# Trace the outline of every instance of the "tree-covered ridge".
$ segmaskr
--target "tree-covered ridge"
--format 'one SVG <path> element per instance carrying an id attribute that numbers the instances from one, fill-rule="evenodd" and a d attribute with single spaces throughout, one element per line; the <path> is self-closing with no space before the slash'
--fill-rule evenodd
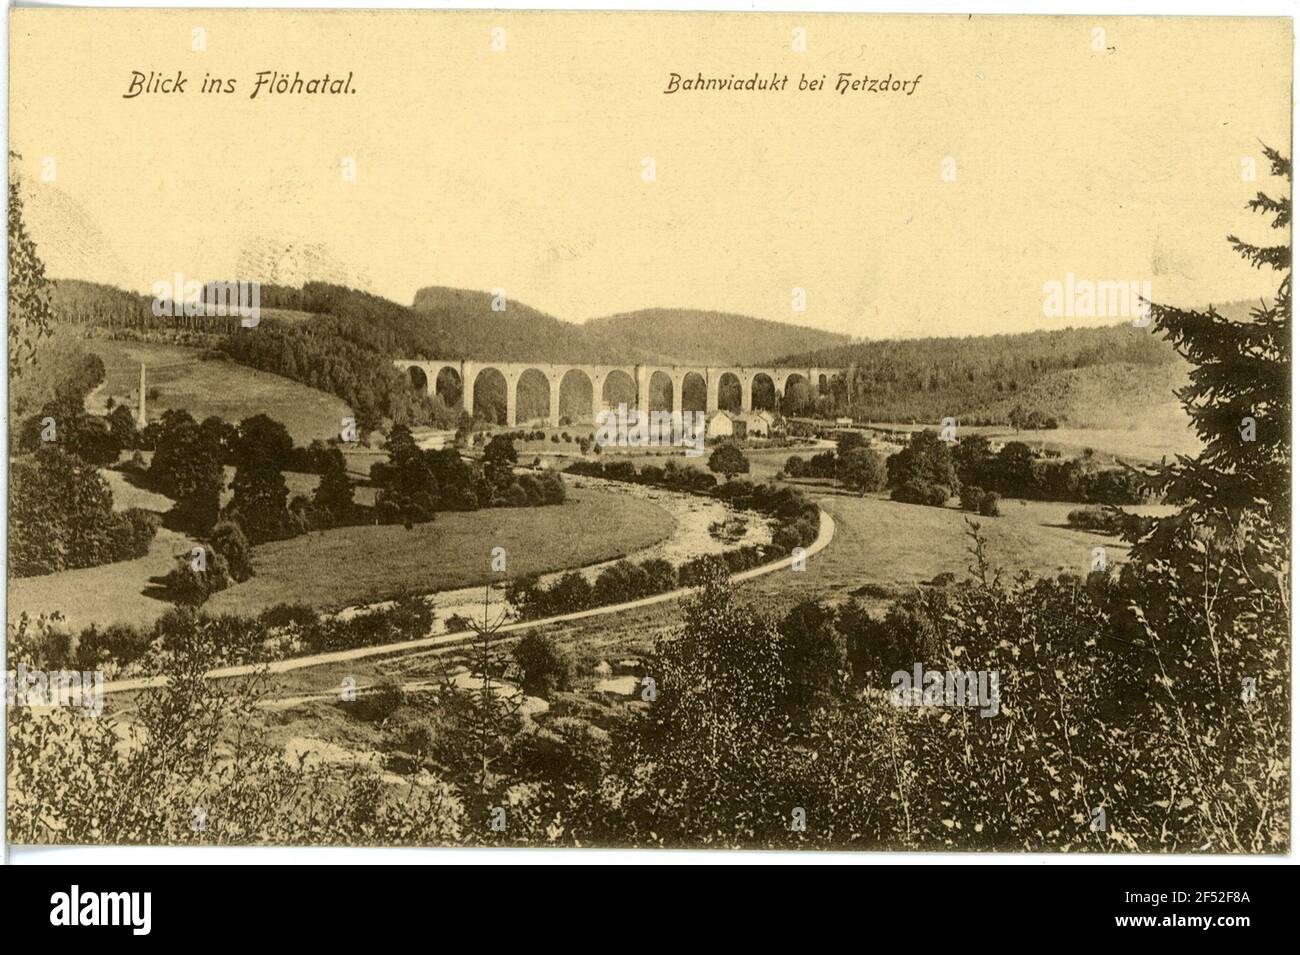
<path id="1" fill-rule="evenodd" d="M 420 289 L 415 296 L 410 341 L 416 355 L 440 358 L 466 358 L 511 361 L 621 363 L 628 361 L 628 350 L 619 348 L 619 343 L 592 339 L 585 327 L 561 320 L 508 297 L 496 302 L 505 310 L 493 310 L 495 295 L 489 292 L 433 286 Z"/>
<path id="2" fill-rule="evenodd" d="M 875 421 L 934 420 L 950 415 L 971 424 L 985 416 L 993 423 L 1005 423 L 1018 398 L 1029 401 L 1042 416 L 1063 417 L 1056 392 L 1065 390 L 1051 386 L 1054 377 L 1063 373 L 1118 365 L 1159 370 L 1178 363 L 1173 349 L 1148 329 L 1126 324 L 1097 328 L 1069 328 L 1002 335 L 867 341 L 784 357 L 781 364 L 855 367 L 851 405 L 847 402 L 843 383 L 836 383 L 837 410 Z"/>
<path id="3" fill-rule="evenodd" d="M 292 323 L 390 357 L 627 364 L 639 363 L 748 364 L 768 362 L 782 352 L 826 346 L 846 340 L 844 336 L 779 322 L 766 321 L 742 315 L 685 309 L 650 309 L 597 319 L 582 325 L 563 321 L 507 296 L 500 298 L 490 292 L 431 286 L 418 291 L 412 307 L 367 292 L 323 282 L 308 282 L 299 288 L 270 284 L 260 285 L 260 307 L 277 320 L 296 312 Z M 63 279 L 52 284 L 54 310 L 61 318 L 84 325 L 136 328 L 177 327 L 224 336 L 238 325 L 204 316 L 161 320 L 152 315 L 151 297 L 86 281 Z"/>
<path id="4" fill-rule="evenodd" d="M 741 314 L 685 308 L 649 308 L 590 320 L 582 328 L 587 335 L 640 360 L 677 364 L 753 365 L 772 364 L 778 355 L 828 348 L 849 342 L 848 336 L 824 331 L 797 324 L 760 319 Z"/>

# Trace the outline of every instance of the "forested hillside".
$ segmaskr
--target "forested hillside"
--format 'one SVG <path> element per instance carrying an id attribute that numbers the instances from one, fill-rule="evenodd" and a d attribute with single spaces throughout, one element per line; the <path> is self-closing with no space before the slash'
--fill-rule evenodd
<path id="1" fill-rule="evenodd" d="M 853 342 L 832 333 L 732 314 L 676 309 L 647 309 L 574 325 L 509 299 L 504 312 L 494 311 L 491 293 L 434 287 L 419 290 L 411 307 L 361 291 L 316 281 L 297 288 L 261 285 L 262 323 L 255 329 L 239 329 L 237 319 L 154 319 L 149 297 L 91 283 L 64 280 L 55 283 L 52 300 L 61 319 L 108 329 L 108 334 L 182 333 L 189 343 L 219 348 L 237 361 L 333 393 L 349 403 L 364 424 L 375 425 L 385 418 L 413 425 L 454 423 L 455 412 L 415 390 L 391 365 L 392 357 L 463 358 L 509 361 L 744 365 L 775 364 L 855 367 L 851 408 L 843 379 L 818 403 L 820 412 L 874 421 L 935 421 L 950 415 L 967 424 L 1024 424 L 1028 426 L 1122 427 L 1134 404 L 1172 403 L 1172 390 L 1180 384 L 1174 350 L 1148 330 L 1125 323 L 1103 328 L 1069 328 L 1009 335 Z M 1219 308 L 1229 318 L 1247 318 L 1251 303 L 1238 302 Z"/>
<path id="2" fill-rule="evenodd" d="M 1072 328 L 1007 335 L 860 342 L 783 358 L 784 363 L 855 367 L 851 413 L 858 418 L 877 421 L 937 420 L 950 415 L 970 424 L 1008 424 L 1014 414 L 1046 424 L 1051 419 L 1062 425 L 1071 421 L 1077 393 L 1108 393 L 1111 388 L 1143 388 L 1151 380 L 1162 390 L 1178 360 L 1172 348 L 1149 330 L 1126 324 L 1100 328 Z M 838 381 L 830 412 L 848 411 L 843 383 Z M 1109 372 L 1123 368 L 1125 373 L 1118 378 Z"/>
<path id="3" fill-rule="evenodd" d="M 657 361 L 667 364 L 687 364 L 750 365 L 771 363 L 780 355 L 828 348 L 849 343 L 849 337 L 803 326 L 755 318 L 739 314 L 688 309 L 651 308 L 591 320 L 582 327 L 590 340 L 607 344 L 607 350 L 634 355 L 637 361 Z"/>
<path id="4" fill-rule="evenodd" d="M 390 361 L 395 357 L 627 364 L 642 362 L 740 364 L 771 360 L 780 350 L 839 342 L 844 337 L 735 315 L 655 309 L 597 321 L 584 326 L 564 322 L 521 303 L 507 299 L 504 311 L 494 311 L 491 293 L 436 287 L 419 290 L 412 308 L 359 290 L 314 281 L 299 287 L 260 285 L 261 322 L 255 329 L 240 328 L 239 319 L 202 316 L 158 318 L 152 314 L 151 297 L 89 282 L 65 280 L 55 283 L 52 299 L 61 318 L 115 336 L 165 338 L 218 348 L 238 362 L 335 394 L 354 410 L 363 429 L 378 426 L 384 418 L 410 425 L 454 426 L 457 414 L 436 398 L 418 393 Z"/>
<path id="5" fill-rule="evenodd" d="M 157 319 L 152 313 L 150 297 L 99 284 L 70 280 L 53 282 L 51 300 L 59 320 L 84 326 L 88 333 L 130 338 L 152 339 L 216 348 L 240 363 L 338 396 L 351 408 L 363 433 L 378 427 L 384 418 L 412 425 L 454 426 L 456 416 L 436 398 L 417 392 L 389 360 L 389 355 L 399 353 L 410 345 L 402 324 L 410 321 L 410 310 L 384 299 L 348 289 L 316 283 L 297 289 L 263 285 L 260 290 L 262 321 L 254 328 L 241 328 L 237 317 L 228 319 L 205 316 Z"/>
<path id="6" fill-rule="evenodd" d="M 419 354 L 442 358 L 469 358 L 511 361 L 619 363 L 629 361 L 629 352 L 615 343 L 593 340 L 582 326 L 563 321 L 515 300 L 504 299 L 504 311 L 493 311 L 493 296 L 487 292 L 439 287 L 425 287 L 415 294 L 409 340 Z"/>

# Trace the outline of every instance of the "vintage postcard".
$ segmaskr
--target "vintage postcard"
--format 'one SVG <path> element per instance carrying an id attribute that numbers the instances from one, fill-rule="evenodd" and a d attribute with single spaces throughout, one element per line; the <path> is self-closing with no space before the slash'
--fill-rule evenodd
<path id="1" fill-rule="evenodd" d="M 1277 18 L 18 9 L 11 12 L 9 90 L 6 840 L 13 845 L 533 847 L 1274 855 L 1291 851 L 1291 147 L 1293 23 Z"/>

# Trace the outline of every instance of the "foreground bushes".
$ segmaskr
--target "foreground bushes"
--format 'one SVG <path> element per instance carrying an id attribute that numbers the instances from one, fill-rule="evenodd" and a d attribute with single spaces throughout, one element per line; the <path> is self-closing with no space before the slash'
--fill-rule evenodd
<path id="1" fill-rule="evenodd" d="M 1287 618 L 1285 587 L 1261 573 L 1256 584 L 1234 578 L 1235 551 L 1189 541 L 1181 555 L 1115 579 L 998 582 L 983 572 L 961 586 L 910 595 L 878 619 L 853 600 L 836 608 L 806 602 L 775 618 L 742 604 L 717 565 L 683 607 L 682 625 L 658 639 L 644 666 L 657 691 L 601 728 L 570 715 L 530 728 L 492 714 L 492 695 L 447 687 L 426 708 L 391 680 L 358 697 L 355 718 L 389 728 L 410 768 L 432 768 L 433 785 L 402 785 L 400 801 L 374 779 L 334 775 L 321 793 L 267 741 L 252 705 L 216 715 L 207 706 L 225 692 L 251 704 L 258 697 L 242 684 L 203 680 L 205 669 L 262 651 L 276 640 L 268 621 L 302 632 L 316 625 L 297 608 L 278 608 L 257 621 L 174 610 L 154 628 L 167 688 L 141 697 L 138 721 L 151 745 L 121 746 L 110 724 L 66 708 L 38 718 L 25 706 L 10 709 L 10 827 L 21 841 L 359 841 L 368 843 L 798 847 L 931 850 L 1284 852 L 1289 844 Z M 919 663 L 929 671 L 998 672 L 998 708 L 987 717 L 968 707 L 899 705 L 890 697 L 897 673 Z M 545 636 L 529 635 L 512 653 L 521 685 L 540 694 L 563 688 L 570 672 L 564 655 Z M 448 819 L 435 807 L 508 804 L 512 829 L 502 835 L 460 807 Z M 1251 525 L 1252 556 L 1282 554 L 1284 532 Z M 211 833 L 191 829 L 188 793 L 210 790 Z M 378 639 L 395 621 L 421 617 L 397 606 L 363 625 Z M 15 659 L 36 660 L 26 623 L 10 636 Z M 238 729 L 244 742 L 233 754 L 209 743 Z M 1225 602 L 1202 601 L 1207 572 Z M 348 809 L 330 802 L 364 782 Z M 1252 693 L 1242 695 L 1241 673 L 1257 674 Z M 791 806 L 801 807 L 807 826 L 791 827 Z"/>
<path id="2" fill-rule="evenodd" d="M 22 705 L 9 708 L 7 742 L 11 762 L 6 816 L 13 839 L 31 844 L 435 844 L 464 841 L 470 832 L 488 832 L 487 826 L 467 826 L 466 807 L 452 788 L 438 781 L 415 787 L 400 801 L 387 800 L 377 774 L 362 771 L 340 775 L 330 767 L 286 760 L 284 745 L 269 738 L 261 727 L 264 680 L 257 675 L 231 680 L 206 680 L 203 674 L 215 664 L 208 627 L 179 637 L 163 664 L 164 688 L 142 694 L 133 706 L 130 720 L 98 719 L 72 707 L 56 707 L 44 714 Z M 196 809 L 203 809 L 206 825 L 195 827 Z M 237 745 L 214 745 L 217 740 L 237 740 Z"/>

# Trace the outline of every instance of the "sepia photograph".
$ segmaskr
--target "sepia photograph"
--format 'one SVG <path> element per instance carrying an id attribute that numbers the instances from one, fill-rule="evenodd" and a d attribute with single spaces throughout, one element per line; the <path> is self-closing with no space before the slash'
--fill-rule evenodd
<path id="1" fill-rule="evenodd" d="M 929 862 L 1054 857 L 1285 859 L 1291 856 L 1291 237 L 1294 24 L 1290 17 L 656 11 L 116 9 L 15 7 L 8 12 L 8 297 L 4 837 L 13 858 L 58 847 L 516 851 L 537 862 L 617 850 L 731 858 L 829 856 Z M 104 924 L 107 902 L 68 884 L 48 912 L 51 925 Z"/>

